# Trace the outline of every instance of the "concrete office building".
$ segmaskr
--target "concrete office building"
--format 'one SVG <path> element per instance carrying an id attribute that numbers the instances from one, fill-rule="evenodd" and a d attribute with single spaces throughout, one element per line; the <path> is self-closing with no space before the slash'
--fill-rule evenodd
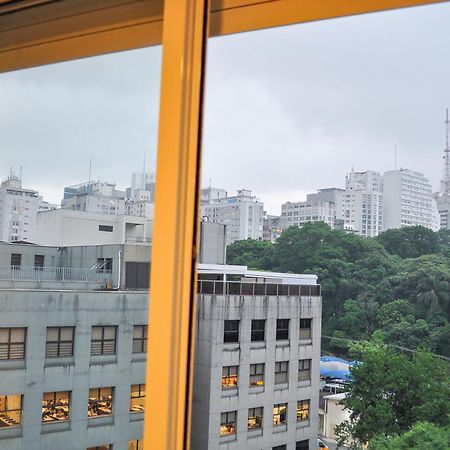
<path id="1" fill-rule="evenodd" d="M 210 190 L 208 195 L 205 190 L 202 190 L 203 202 L 201 206 L 201 215 L 204 221 L 219 223 L 226 225 L 227 246 L 237 240 L 255 239 L 260 240 L 263 238 L 263 222 L 264 214 L 263 203 L 253 196 L 251 190 L 242 189 L 237 191 L 237 195 L 233 197 L 210 197 L 215 194 Z M 221 195 L 225 191 L 215 189 L 217 195 Z"/>
<path id="2" fill-rule="evenodd" d="M 0 240 L 7 242 L 35 242 L 37 213 L 42 210 L 50 210 L 57 206 L 44 201 L 35 190 L 22 188 L 22 180 L 11 171 L 9 178 L 1 183 L 0 190 Z"/>
<path id="3" fill-rule="evenodd" d="M 197 305 L 197 321 L 191 447 L 196 450 L 241 449 L 270 450 L 274 449 L 297 450 L 317 450 L 321 308 L 320 288 L 314 275 L 281 274 L 251 271 L 245 267 L 216 265 L 199 265 L 199 291 Z"/>
<path id="4" fill-rule="evenodd" d="M 208 204 L 215 200 L 217 200 L 222 199 L 227 197 L 227 191 L 223 189 L 219 188 L 207 187 L 209 188 L 204 188 L 200 190 L 200 198 L 201 204 Z"/>
<path id="5" fill-rule="evenodd" d="M 153 220 L 154 216 L 155 183 L 154 174 L 147 173 L 142 172 L 142 173 L 132 173 L 131 187 L 126 189 L 125 213 L 128 215 L 144 217 Z"/>
<path id="6" fill-rule="evenodd" d="M 332 228 L 334 228 L 336 209 L 335 204 L 331 202 L 323 200 L 314 200 L 316 199 L 299 202 L 288 202 L 281 205 L 281 227 L 285 229 L 291 226 L 296 226 L 300 227 L 309 222 L 324 222 Z"/>
<path id="7" fill-rule="evenodd" d="M 433 229 L 433 204 L 432 191 L 431 186 L 427 178 L 421 173 L 401 168 L 401 169 L 389 171 L 383 174 L 384 214 L 384 229 L 398 228 L 409 226 L 421 225 L 428 228 Z"/>
<path id="8" fill-rule="evenodd" d="M 115 183 L 96 181 L 90 181 L 78 185 L 68 186 L 64 188 L 64 196 L 61 202 L 61 208 L 97 213 L 110 214 L 125 214 L 125 191 L 117 190 Z"/>
<path id="9" fill-rule="evenodd" d="M 337 227 L 357 234 L 364 237 L 375 237 L 383 231 L 383 207 L 382 176 L 377 172 L 372 171 L 360 172 L 351 171 L 346 175 L 346 189 L 337 195 L 336 212 L 336 221 Z"/>

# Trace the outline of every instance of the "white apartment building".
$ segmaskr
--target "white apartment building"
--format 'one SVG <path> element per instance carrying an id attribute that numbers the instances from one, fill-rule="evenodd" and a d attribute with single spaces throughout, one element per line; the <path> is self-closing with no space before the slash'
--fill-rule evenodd
<path id="1" fill-rule="evenodd" d="M 64 197 L 61 202 L 61 208 L 82 211 L 107 214 L 125 214 L 125 191 L 117 190 L 115 183 L 111 183 L 98 181 L 92 181 L 72 186 L 64 187 Z"/>
<path id="2" fill-rule="evenodd" d="M 281 205 L 281 225 L 283 229 L 289 228 L 291 226 L 296 226 L 300 227 L 309 222 L 316 222 L 320 221 L 324 222 L 332 228 L 334 228 L 335 217 L 336 213 L 336 207 L 334 203 L 323 200 L 314 200 L 316 199 L 299 202 L 288 202 Z"/>
<path id="3" fill-rule="evenodd" d="M 252 271 L 239 266 L 199 265 L 196 345 L 191 442 L 191 448 L 197 450 L 241 449 L 256 450 L 317 450 L 320 358 L 321 306 L 320 288 L 315 275 L 282 274 Z M 233 278 L 241 281 L 225 281 Z"/>
<path id="4" fill-rule="evenodd" d="M 374 171 L 358 172 L 352 171 L 346 175 L 346 189 L 338 194 L 336 206 L 336 222 L 340 228 L 350 231 L 365 237 L 375 237 L 383 231 L 383 205 L 382 178 L 380 174 Z"/>
<path id="5" fill-rule="evenodd" d="M 237 191 L 237 195 L 233 197 L 215 197 L 208 200 L 207 193 L 203 193 L 205 200 L 201 207 L 201 215 L 204 220 L 215 223 L 220 223 L 226 225 L 227 246 L 237 240 L 255 239 L 260 240 L 263 238 L 263 228 L 264 210 L 263 203 L 253 196 L 251 190 L 242 189 Z"/>
<path id="6" fill-rule="evenodd" d="M 207 204 L 215 200 L 222 199 L 227 197 L 227 191 L 223 189 L 219 188 L 207 187 L 209 188 L 204 188 L 200 190 L 200 198 L 201 204 Z"/>
<path id="7" fill-rule="evenodd" d="M 433 219 L 432 188 L 427 178 L 421 173 L 402 168 L 397 170 L 392 170 L 384 173 L 383 177 L 384 209 L 384 229 L 398 228 L 408 226 L 420 225 L 432 229 L 434 220 Z"/>
<path id="8" fill-rule="evenodd" d="M 128 215 L 144 217 L 148 219 L 154 219 L 155 181 L 154 174 L 147 173 L 141 172 L 143 173 L 132 173 L 131 186 L 126 189 L 125 213 Z"/>
<path id="9" fill-rule="evenodd" d="M 30 242 L 35 242 L 37 213 L 42 210 L 49 210 L 55 208 L 56 206 L 44 201 L 35 190 L 25 189 L 22 186 L 22 180 L 16 176 L 11 172 L 10 177 L 1 183 L 0 190 L 0 241 L 15 242 L 19 241 Z"/>

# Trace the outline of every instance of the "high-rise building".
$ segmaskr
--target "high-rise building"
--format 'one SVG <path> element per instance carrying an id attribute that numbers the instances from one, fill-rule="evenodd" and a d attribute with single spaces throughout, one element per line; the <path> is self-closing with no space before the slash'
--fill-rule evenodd
<path id="1" fill-rule="evenodd" d="M 324 222 L 332 228 L 334 228 L 336 209 L 335 203 L 329 201 L 317 199 L 306 200 L 308 201 L 296 202 L 288 202 L 281 205 L 281 225 L 283 229 L 285 229 L 291 226 L 296 226 L 300 227 L 309 222 Z"/>
<path id="2" fill-rule="evenodd" d="M 37 191 L 23 188 L 21 178 L 18 177 L 11 171 L 9 178 L 1 183 L 0 190 L 0 240 L 8 242 L 19 242 L 21 241 L 34 243 L 36 235 L 36 223 L 38 211 L 54 209 L 57 206 L 44 201 Z"/>
<path id="3" fill-rule="evenodd" d="M 191 440 L 191 448 L 204 450 L 235 449 L 317 449 L 320 356 L 321 306 L 320 288 L 314 275 L 281 274 L 254 271 L 238 266 L 199 265 L 197 306 L 199 322 L 197 326 Z M 241 281 L 227 281 L 231 276 Z"/>
<path id="4" fill-rule="evenodd" d="M 215 223 L 220 223 L 226 225 L 227 246 L 237 240 L 255 239 L 260 240 L 263 238 L 263 224 L 264 212 L 263 203 L 253 196 L 251 190 L 242 189 L 237 191 L 237 195 L 232 197 L 222 196 L 225 191 L 216 189 L 216 195 L 210 190 L 208 194 L 205 189 L 202 194 L 204 200 L 201 206 L 201 215 L 204 220 Z"/>
<path id="5" fill-rule="evenodd" d="M 380 174 L 374 171 L 354 172 L 353 170 L 346 175 L 346 190 L 338 192 L 336 207 L 336 226 L 364 237 L 376 237 L 383 229 L 383 207 L 382 178 Z"/>
<path id="6" fill-rule="evenodd" d="M 432 188 L 427 178 L 421 173 L 402 168 L 397 170 L 392 170 L 384 173 L 383 177 L 384 229 L 399 228 L 407 226 L 412 226 L 421 225 L 428 228 L 433 229 L 433 207 Z"/>
<path id="7" fill-rule="evenodd" d="M 77 185 L 64 187 L 64 196 L 61 202 L 61 208 L 90 212 L 108 214 L 125 214 L 125 191 L 117 190 L 115 183 L 104 182 L 100 181 L 91 181 Z"/>

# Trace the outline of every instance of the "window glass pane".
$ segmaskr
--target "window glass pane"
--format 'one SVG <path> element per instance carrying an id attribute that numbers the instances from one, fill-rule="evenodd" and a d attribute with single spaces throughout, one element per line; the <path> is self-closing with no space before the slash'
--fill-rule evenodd
<path id="1" fill-rule="evenodd" d="M 57 341 L 59 336 L 59 328 L 53 327 L 48 327 L 47 330 L 47 341 Z"/>
<path id="2" fill-rule="evenodd" d="M 11 342 L 19 343 L 24 342 L 25 338 L 25 329 L 21 328 L 12 328 L 11 331 Z"/>
<path id="3" fill-rule="evenodd" d="M 9 328 L 0 328 L 0 343 L 7 343 L 9 340 L 9 335 L 10 331 Z"/>
<path id="4" fill-rule="evenodd" d="M 73 339 L 73 331 L 74 331 L 72 327 L 65 327 L 61 328 L 61 335 L 60 333 L 61 340 L 70 341 Z"/>
<path id="5" fill-rule="evenodd" d="M 115 339 L 116 331 L 116 327 L 105 327 L 104 336 L 105 339 Z"/>

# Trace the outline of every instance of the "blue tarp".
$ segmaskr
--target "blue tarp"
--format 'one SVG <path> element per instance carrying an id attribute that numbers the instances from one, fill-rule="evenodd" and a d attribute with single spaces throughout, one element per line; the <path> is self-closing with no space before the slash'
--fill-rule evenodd
<path id="1" fill-rule="evenodd" d="M 329 370 L 325 368 L 323 369 L 321 368 L 320 372 L 320 376 L 323 377 L 346 380 L 351 379 L 350 371 L 346 370 Z"/>

